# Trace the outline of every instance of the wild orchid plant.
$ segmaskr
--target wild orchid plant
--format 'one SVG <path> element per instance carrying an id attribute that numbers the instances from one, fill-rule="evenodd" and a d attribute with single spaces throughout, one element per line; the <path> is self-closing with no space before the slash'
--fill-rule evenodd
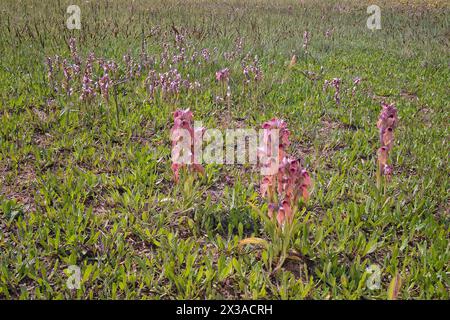
<path id="1" fill-rule="evenodd" d="M 204 132 L 204 128 L 195 128 L 192 126 L 193 118 L 193 113 L 188 109 L 183 110 L 179 109 L 173 113 L 174 120 L 174 124 L 171 130 L 172 152 L 172 170 L 174 174 L 175 183 L 179 181 L 180 169 L 187 167 L 190 171 L 197 172 L 204 175 L 205 171 L 202 165 L 198 163 L 195 154 L 195 145 L 199 146 Z M 186 150 L 190 150 L 187 154 L 183 154 Z"/>
<path id="2" fill-rule="evenodd" d="M 333 97 L 335 101 L 336 105 L 338 105 L 339 106 L 341 102 L 341 97 L 340 93 L 342 81 L 341 78 L 335 78 L 331 80 L 325 80 L 324 83 L 323 87 L 323 91 L 326 91 L 330 86 L 334 88 L 335 92 Z"/>
<path id="3" fill-rule="evenodd" d="M 270 244 L 261 239 L 255 238 L 244 239 L 241 244 L 252 243 L 258 243 L 265 244 L 272 262 L 273 257 L 278 258 L 278 264 L 274 271 L 281 267 L 288 256 L 289 250 L 292 244 L 293 237 L 301 224 L 294 217 L 299 213 L 301 203 L 307 202 L 309 198 L 309 191 L 311 187 L 311 180 L 309 174 L 302 166 L 300 160 L 292 157 L 287 154 L 287 148 L 290 144 L 289 137 L 290 132 L 287 128 L 287 124 L 283 120 L 273 119 L 262 124 L 262 128 L 264 129 L 263 144 L 259 151 L 260 162 L 268 174 L 262 176 L 260 187 L 261 196 L 266 198 L 268 205 L 268 209 L 267 214 L 255 208 L 260 215 L 271 238 Z M 273 146 L 274 139 L 278 139 L 278 149 L 274 157 Z M 268 267 L 272 267 L 271 261 Z"/>
<path id="4" fill-rule="evenodd" d="M 252 99 L 253 103 L 257 104 L 257 99 L 259 95 L 259 89 L 263 79 L 263 73 L 262 68 L 257 55 L 251 58 L 249 52 L 241 61 L 242 74 L 244 75 L 242 90 L 242 95 L 246 95 Z"/>
<path id="5" fill-rule="evenodd" d="M 263 74 L 261 68 L 259 64 L 258 56 L 255 56 L 253 60 L 253 61 L 248 64 L 247 65 L 245 60 L 244 59 L 241 63 L 243 74 L 245 78 L 244 81 L 244 85 L 249 85 L 252 81 L 255 82 L 259 82 L 263 79 Z"/>
<path id="6" fill-rule="evenodd" d="M 398 124 L 398 119 L 397 110 L 394 104 L 389 104 L 382 102 L 382 109 L 377 123 L 377 127 L 379 130 L 379 137 L 381 146 L 378 150 L 377 183 L 377 187 L 380 188 L 382 184 L 382 177 L 385 177 L 386 181 L 390 181 L 392 175 L 393 169 L 389 162 L 389 154 L 392 149 L 394 138 L 393 133 Z"/>
<path id="7" fill-rule="evenodd" d="M 303 38 L 303 49 L 305 50 L 305 54 L 308 54 L 308 47 L 310 39 L 310 33 L 308 31 L 304 31 Z"/>
<path id="8" fill-rule="evenodd" d="M 227 67 L 216 72 L 215 76 L 217 81 L 218 82 L 219 82 L 221 86 L 221 94 L 217 96 L 216 95 L 215 101 L 218 102 L 222 102 L 226 99 L 227 103 L 229 104 L 231 96 L 231 91 L 229 83 L 230 73 L 229 69 Z"/>
<path id="9" fill-rule="evenodd" d="M 182 90 L 187 90 L 186 91 L 198 89 L 200 87 L 200 83 L 198 81 L 192 82 L 185 78 L 183 78 L 176 68 L 173 68 L 168 71 L 163 73 L 158 73 L 154 70 L 150 70 L 148 75 L 145 81 L 146 87 L 150 97 L 150 99 L 154 99 L 157 91 L 159 90 L 160 96 L 161 98 L 178 97 L 178 96 Z"/>
<path id="10" fill-rule="evenodd" d="M 94 83 L 93 76 L 93 64 L 95 60 L 94 54 L 90 53 L 88 56 L 86 63 L 85 71 L 83 77 L 82 88 L 82 92 L 80 98 L 80 100 L 84 101 L 88 101 L 92 99 L 92 98 L 96 96 L 95 85 L 96 87 L 97 83 Z"/>

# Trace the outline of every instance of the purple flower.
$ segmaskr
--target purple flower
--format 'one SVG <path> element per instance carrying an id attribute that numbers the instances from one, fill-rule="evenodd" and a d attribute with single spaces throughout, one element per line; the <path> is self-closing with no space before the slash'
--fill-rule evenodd
<path id="1" fill-rule="evenodd" d="M 109 88 L 111 84 L 111 81 L 109 77 L 108 73 L 105 73 L 99 80 L 98 82 L 100 90 L 102 97 L 107 101 L 105 102 L 109 102 Z"/>
<path id="2" fill-rule="evenodd" d="M 353 84 L 352 93 L 353 97 L 355 95 L 357 86 L 360 84 L 361 80 L 361 78 L 359 77 L 355 77 L 353 80 Z"/>
<path id="3" fill-rule="evenodd" d="M 160 65 L 163 66 L 165 66 L 169 58 L 169 45 L 167 43 L 163 43 L 163 50 L 161 54 L 161 61 Z"/>
<path id="4" fill-rule="evenodd" d="M 339 105 L 341 101 L 340 96 L 340 91 L 342 80 L 339 78 L 335 78 L 331 80 L 325 80 L 324 83 L 323 87 L 323 91 L 325 91 L 331 86 L 335 89 L 334 98 L 335 101 L 337 105 Z"/>
<path id="5" fill-rule="evenodd" d="M 229 69 L 227 68 L 225 68 L 216 72 L 216 80 L 220 82 L 228 82 L 229 78 Z"/>
<path id="6" fill-rule="evenodd" d="M 391 136 L 393 129 L 395 129 L 398 123 L 398 119 L 397 110 L 394 104 L 388 104 L 382 101 L 382 109 L 380 113 L 379 118 L 377 122 L 377 127 L 379 130 L 380 144 L 383 146 L 390 146 L 389 140 L 393 140 Z"/>
<path id="7" fill-rule="evenodd" d="M 74 39 L 72 36 L 69 40 L 69 46 L 72 58 L 76 67 L 77 68 L 74 68 L 76 74 L 78 74 L 80 70 L 81 62 L 81 60 L 78 54 L 75 37 Z"/>
<path id="8" fill-rule="evenodd" d="M 210 59 L 210 54 L 209 49 L 205 48 L 201 50 L 201 53 L 205 61 L 209 61 Z"/>
<path id="9" fill-rule="evenodd" d="M 178 33 L 177 33 L 175 37 L 176 44 L 178 45 L 182 45 L 184 42 L 185 38 L 182 34 Z"/>
<path id="10" fill-rule="evenodd" d="M 393 133 L 398 123 L 397 109 L 394 104 L 388 104 L 382 101 L 382 109 L 380 113 L 379 118 L 377 122 L 377 126 L 379 130 L 379 135 L 381 147 L 379 149 L 378 156 L 379 173 L 385 175 L 388 182 L 393 172 L 393 168 L 388 163 L 389 158 L 389 154 L 392 148 L 394 141 L 394 137 Z"/>
<path id="11" fill-rule="evenodd" d="M 95 59 L 94 54 L 90 53 L 88 56 L 86 64 L 85 71 L 83 77 L 82 86 L 82 90 L 80 98 L 80 100 L 85 101 L 90 99 L 96 95 L 92 84 L 93 82 L 92 77 L 93 79 L 93 63 Z"/>
<path id="12" fill-rule="evenodd" d="M 387 176 L 391 176 L 393 172 L 393 170 L 392 166 L 388 165 L 385 165 L 383 170 L 383 174 Z"/>
<path id="13" fill-rule="evenodd" d="M 70 97 L 71 93 L 72 95 L 73 89 L 70 84 L 72 78 L 72 74 L 73 70 L 72 70 L 71 66 L 69 66 L 66 59 L 64 59 L 63 62 L 63 76 L 64 74 L 63 88 Z"/>
<path id="14" fill-rule="evenodd" d="M 134 72 L 134 63 L 132 58 L 130 54 L 128 53 L 123 56 L 123 60 L 125 64 L 126 70 L 126 77 L 129 79 L 133 78 Z"/>

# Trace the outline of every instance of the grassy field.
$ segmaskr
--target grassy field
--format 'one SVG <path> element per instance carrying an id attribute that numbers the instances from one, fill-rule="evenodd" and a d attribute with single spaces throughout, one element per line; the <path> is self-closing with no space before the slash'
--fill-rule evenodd
<path id="1" fill-rule="evenodd" d="M 382 29 L 371 31 L 366 26 L 368 2 L 336 1 L 239 0 L 225 1 L 77 1 L 81 9 L 81 30 L 69 30 L 66 25 L 68 1 L 21 1 L 1 0 L 0 40 L 0 299 L 387 299 L 449 299 L 449 152 L 448 145 L 450 8 L 442 1 L 380 1 Z M 296 255 L 274 271 L 270 247 L 238 244 L 249 236 L 272 240 L 257 211 L 267 209 L 267 202 L 260 196 L 260 171 L 253 165 L 205 165 L 205 176 L 184 175 L 174 184 L 171 162 L 170 129 L 173 123 L 172 112 L 189 107 L 206 128 L 260 128 L 262 123 L 276 117 L 285 120 L 291 133 L 290 153 L 301 158 L 315 186 L 304 209 L 293 217 L 300 227 L 293 235 L 290 248 Z M 390 160 L 393 170 L 391 180 L 381 189 L 376 186 L 377 150 L 380 146 L 377 125 L 382 102 L 396 104 L 399 120 Z M 152 95 L 148 73 L 160 74 L 176 69 L 182 81 L 174 93 L 156 88 Z M 104 73 L 98 63 L 100 58 L 118 64 L 112 76 L 108 99 L 100 94 L 98 81 Z M 83 74 L 91 51 L 94 55 L 93 82 L 96 97 L 79 100 L 83 90 Z M 73 291 L 66 287 L 71 264 L 81 268 L 81 287 Z M 82 69 L 66 78 L 62 69 L 76 63 L 69 39 L 74 38 Z M 229 67 L 229 89 L 216 81 L 216 71 Z M 245 81 L 242 65 L 253 66 L 262 79 Z M 340 78 L 338 97 L 334 86 L 324 87 L 325 81 Z M 367 285 L 377 281 L 368 270 L 379 270 L 380 286 Z M 50 80 L 47 56 L 56 62 Z M 398 293 L 389 294 L 390 283 L 398 286 Z"/>

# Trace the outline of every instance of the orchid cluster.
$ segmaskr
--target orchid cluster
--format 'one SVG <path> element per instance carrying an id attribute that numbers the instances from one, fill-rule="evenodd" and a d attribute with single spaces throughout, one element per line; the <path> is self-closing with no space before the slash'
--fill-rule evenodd
<path id="1" fill-rule="evenodd" d="M 142 47 L 141 49 L 140 58 L 139 71 L 141 71 L 144 69 L 150 69 L 154 66 L 155 62 L 155 58 L 153 56 L 149 56 Z"/>
<path id="2" fill-rule="evenodd" d="M 388 163 L 389 158 L 389 154 L 392 149 L 394 138 L 393 133 L 398 123 L 398 119 L 397 110 L 394 104 L 389 104 L 382 102 L 382 109 L 377 122 L 377 127 L 379 130 L 379 137 L 381 146 L 378 150 L 378 167 L 377 182 L 380 186 L 381 175 L 386 176 L 386 178 L 389 182 L 393 169 Z"/>
<path id="3" fill-rule="evenodd" d="M 147 74 L 144 83 L 151 100 L 157 91 L 161 92 L 161 96 L 166 97 L 178 96 L 182 90 L 197 90 L 200 86 L 200 82 L 189 79 L 189 75 L 182 77 L 179 71 L 186 65 L 192 63 L 199 64 L 210 62 L 213 56 L 218 58 L 220 50 L 216 47 L 212 48 L 202 48 L 197 51 L 186 40 L 186 33 L 176 32 L 174 45 L 168 42 L 164 42 L 159 56 L 149 56 L 145 50 L 146 44 L 144 39 L 141 48 L 140 56 L 135 58 L 129 53 L 124 54 L 120 64 L 100 57 L 95 57 L 92 52 L 86 57 L 82 57 L 77 47 L 76 38 L 70 38 L 67 43 L 71 54 L 65 59 L 58 56 L 46 58 L 47 76 L 50 85 L 55 93 L 62 92 L 69 96 L 77 95 L 81 101 L 90 102 L 96 97 L 101 97 L 108 103 L 110 99 L 111 88 L 115 84 L 129 82 Z M 220 91 L 215 96 L 215 102 L 227 102 L 230 107 L 232 90 L 230 83 L 231 68 L 222 68 L 215 73 L 215 77 L 220 85 Z M 242 70 L 246 84 L 253 82 L 258 82 L 262 80 L 263 74 L 257 57 L 248 62 L 248 55 L 241 60 Z M 237 37 L 229 57 L 231 59 L 239 58 L 244 51 L 244 42 L 241 37 Z M 152 28 L 151 35 L 162 34 L 159 28 Z"/>
<path id="4" fill-rule="evenodd" d="M 136 64 L 133 59 L 129 53 L 128 53 L 123 56 L 123 60 L 125 64 L 126 76 L 127 79 L 130 79 L 135 78 L 140 76 L 140 72 L 142 69 L 141 65 Z"/>
<path id="5" fill-rule="evenodd" d="M 163 43 L 162 48 L 163 49 L 160 56 L 160 67 L 164 68 L 167 64 L 169 68 L 173 68 L 173 66 L 184 62 L 184 63 L 188 64 L 190 62 L 195 62 L 199 52 L 194 51 L 190 57 L 187 56 L 187 50 L 185 46 L 184 48 L 185 43 L 184 36 L 178 33 L 175 38 L 176 48 L 177 52 L 171 54 L 168 43 Z M 209 53 L 207 49 L 203 49 L 204 51 L 204 57 L 206 56 L 205 60 L 209 59 Z M 155 64 L 153 60 L 153 66 Z"/>
<path id="6" fill-rule="evenodd" d="M 104 101 L 109 102 L 109 89 L 112 84 L 112 82 L 107 72 L 105 72 L 103 76 L 100 78 L 98 82 L 100 90 L 102 97 L 106 100 Z"/>
<path id="7" fill-rule="evenodd" d="M 91 101 L 99 92 L 105 101 L 109 102 L 109 90 L 112 85 L 111 75 L 116 73 L 118 69 L 117 64 L 113 61 L 106 61 L 101 58 L 96 58 L 93 53 L 89 53 L 85 61 L 79 56 L 75 38 L 69 38 L 70 59 L 63 59 L 57 55 L 54 57 L 47 57 L 46 60 L 48 81 L 55 92 L 65 92 L 69 97 L 73 94 L 75 90 L 79 90 L 80 94 L 79 99 L 83 101 Z M 103 75 L 96 76 L 97 64 L 100 69 L 103 69 Z M 84 66 L 83 73 L 81 71 Z M 62 76 L 58 75 L 62 72 Z"/>
<path id="8" fill-rule="evenodd" d="M 172 57 L 172 62 L 173 64 L 177 64 L 185 61 L 189 62 L 186 58 L 186 51 L 185 44 L 186 46 L 185 39 L 185 35 L 177 31 L 176 35 L 175 36 L 175 42 L 178 53 L 175 53 Z"/>
<path id="9" fill-rule="evenodd" d="M 185 55 L 186 49 L 184 48 L 180 48 L 179 54 L 174 54 L 172 58 L 172 63 L 175 64 L 185 61 Z"/>
<path id="10" fill-rule="evenodd" d="M 283 120 L 273 119 L 261 125 L 264 130 L 263 146 L 259 151 L 260 159 L 262 163 L 271 174 L 263 176 L 261 181 L 260 188 L 261 196 L 267 197 L 268 203 L 268 215 L 270 219 L 274 219 L 275 213 L 278 224 L 282 229 L 287 224 L 292 224 L 294 216 L 298 209 L 298 203 L 300 199 L 306 202 L 309 198 L 309 190 L 311 186 L 311 180 L 306 170 L 302 168 L 300 160 L 287 155 L 286 150 L 290 143 L 289 138 L 289 131 L 286 124 Z M 278 146 L 278 155 L 274 157 L 272 148 L 273 140 L 278 138 L 274 134 L 275 130 L 278 134 L 279 141 Z"/>
<path id="11" fill-rule="evenodd" d="M 94 54 L 90 53 L 88 56 L 86 63 L 85 71 L 83 76 L 82 89 L 82 94 L 81 92 L 80 100 L 85 101 L 92 99 L 96 94 L 94 85 L 97 85 L 97 83 L 94 84 L 93 77 L 93 63 L 95 59 Z"/>
<path id="12" fill-rule="evenodd" d="M 171 130 L 172 152 L 172 166 L 171 166 L 174 176 L 175 181 L 178 182 L 180 169 L 187 166 L 191 171 L 198 172 L 203 175 L 205 171 L 202 165 L 197 162 L 195 156 L 195 146 L 200 145 L 203 137 L 204 128 L 195 128 L 192 126 L 193 118 L 193 113 L 188 109 L 184 110 L 178 109 L 173 114 L 174 120 L 174 124 Z M 189 148 L 181 148 L 187 144 L 188 144 Z M 187 154 L 183 154 L 187 149 L 189 150 Z"/>
<path id="13" fill-rule="evenodd" d="M 253 60 L 253 62 L 248 65 L 245 64 L 245 61 L 242 62 L 242 68 L 245 79 L 244 82 L 245 84 L 249 84 L 251 81 L 258 82 L 262 80 L 263 76 L 263 74 L 259 64 L 259 61 L 257 56 L 255 56 Z"/>
<path id="14" fill-rule="evenodd" d="M 69 46 L 71 54 L 72 60 L 74 61 L 73 68 L 76 75 L 78 75 L 80 71 L 81 65 L 81 60 L 78 54 L 77 45 L 76 47 L 76 42 L 75 38 L 70 38 L 69 41 Z"/>
<path id="15" fill-rule="evenodd" d="M 198 51 L 194 51 L 191 56 L 190 61 L 191 59 L 192 63 L 195 63 L 197 60 L 197 58 L 199 55 Z M 198 64 L 201 64 L 199 61 Z"/>
<path id="16" fill-rule="evenodd" d="M 148 91 L 151 99 L 155 98 L 155 94 L 159 87 L 161 93 L 163 97 L 167 97 L 171 96 L 178 95 L 183 88 L 187 90 L 195 90 L 201 86 L 198 81 L 191 82 L 188 75 L 184 80 L 178 70 L 173 68 L 168 71 L 163 73 L 158 73 L 154 70 L 150 70 L 145 82 Z"/>
<path id="17" fill-rule="evenodd" d="M 61 61 L 61 57 L 57 55 L 56 54 L 53 58 L 51 57 L 47 57 L 46 59 L 47 73 L 47 78 L 50 85 L 54 91 L 55 92 L 59 92 L 58 79 L 58 71 L 60 71 L 60 69 L 63 69 L 63 75 L 64 75 L 70 71 L 68 71 L 67 60 L 66 62 L 65 71 L 64 69 L 64 65 L 62 65 Z M 68 78 L 64 76 L 64 80 L 61 83 L 63 88 L 65 86 L 64 84 L 66 78 Z"/>
<path id="18" fill-rule="evenodd" d="M 161 66 L 165 66 L 169 58 L 169 47 L 168 43 L 163 43 L 162 48 L 163 49 L 161 55 L 161 60 L 160 64 Z"/>
<path id="19" fill-rule="evenodd" d="M 178 32 L 175 36 L 175 41 L 178 47 L 181 48 L 182 44 L 183 45 L 185 41 L 185 36 L 183 34 L 179 33 Z"/>
<path id="20" fill-rule="evenodd" d="M 111 60 L 105 61 L 104 59 L 100 58 L 98 60 L 99 66 L 103 69 L 104 73 L 109 73 L 107 72 L 114 73 L 117 71 L 118 68 L 117 63 Z"/>
<path id="21" fill-rule="evenodd" d="M 241 240 L 239 245 L 253 244 L 262 245 L 266 248 L 268 268 L 274 272 L 280 268 L 291 253 L 293 240 L 302 225 L 294 217 L 299 211 L 299 200 L 306 202 L 309 197 L 309 190 L 311 186 L 311 180 L 308 173 L 301 165 L 301 161 L 288 155 L 286 149 L 290 144 L 289 137 L 290 133 L 285 122 L 275 118 L 262 124 L 263 131 L 262 144 L 258 151 L 259 161 L 262 166 L 262 176 L 260 187 L 261 196 L 267 198 L 268 204 L 268 210 L 267 214 L 254 205 L 253 208 L 260 216 L 264 223 L 264 227 L 271 237 L 271 241 L 269 242 L 261 238 L 252 237 Z M 272 270 L 273 262 L 276 262 L 276 267 Z"/>
<path id="22" fill-rule="evenodd" d="M 224 55 L 225 60 L 229 61 L 230 62 L 234 60 L 240 56 L 242 54 L 243 50 L 243 38 L 239 37 L 235 40 L 234 49 L 229 52 L 224 52 L 223 57 Z"/>
<path id="23" fill-rule="evenodd" d="M 324 92 L 328 87 L 332 86 L 335 90 L 334 97 L 334 99 L 337 105 L 340 105 L 341 100 L 340 96 L 340 92 L 342 80 L 339 78 L 335 78 L 330 81 L 329 80 L 325 80 L 323 88 Z"/>
<path id="24" fill-rule="evenodd" d="M 202 57 L 203 57 L 205 61 L 209 61 L 210 59 L 210 53 L 209 49 L 205 48 L 201 50 Z"/>

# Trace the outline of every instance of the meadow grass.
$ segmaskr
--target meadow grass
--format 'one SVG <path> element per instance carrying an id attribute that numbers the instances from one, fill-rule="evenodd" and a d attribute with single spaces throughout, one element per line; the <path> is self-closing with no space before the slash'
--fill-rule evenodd
<path id="1" fill-rule="evenodd" d="M 398 299 L 449 299 L 449 172 L 448 159 L 449 79 L 449 9 L 444 1 L 380 2 L 383 29 L 371 31 L 366 26 L 368 2 L 334 1 L 191 1 L 80 1 L 82 30 L 68 30 L 65 24 L 68 1 L 3 1 L 0 5 L 0 255 L 0 299 L 217 299 L 387 299 L 389 283 L 397 274 L 402 279 Z M 294 237 L 293 247 L 300 255 L 275 273 L 269 271 L 266 250 L 255 246 L 239 247 L 239 241 L 250 236 L 268 238 L 253 207 L 267 208 L 259 193 L 260 170 L 250 165 L 206 165 L 206 176 L 193 179 L 189 175 L 175 185 L 171 168 L 170 130 L 173 110 L 189 107 L 207 128 L 259 128 L 262 123 L 274 117 L 285 119 L 291 132 L 291 153 L 302 158 L 315 186 L 305 212 L 296 216 L 302 227 Z M 158 63 L 165 43 L 171 56 L 177 52 L 175 34 L 183 34 L 187 57 L 208 47 L 211 57 L 208 62 L 175 64 L 182 76 L 200 82 L 200 88 L 168 97 L 158 95 L 151 100 L 145 84 L 147 73 L 111 87 L 109 103 L 99 96 L 88 102 L 79 101 L 79 86 L 72 96 L 54 91 L 47 78 L 46 57 L 60 56 L 70 60 L 69 39 L 74 36 L 83 59 L 92 51 L 96 56 L 118 61 L 120 75 L 125 72 L 122 56 L 128 54 L 138 62 L 142 50 L 156 59 L 155 69 L 165 71 Z M 400 118 L 391 155 L 394 172 L 390 183 L 381 192 L 376 186 L 376 154 L 379 144 L 376 124 L 382 100 L 396 104 Z M 245 85 L 240 62 L 248 54 L 248 61 L 257 56 L 264 80 Z M 230 68 L 230 102 L 221 104 L 214 98 L 223 91 L 215 79 L 216 70 Z M 72 264 L 81 267 L 81 289 L 68 290 L 66 268 Z M 341 104 L 335 104 L 333 88 L 323 89 L 324 80 L 341 78 Z M 380 269 L 381 281 L 378 290 L 367 286 L 370 276 L 366 269 L 376 264 Z M 303 47 L 303 35 L 306 30 L 311 35 L 306 53 Z M 241 52 L 234 48 L 238 38 L 244 39 Z M 297 64 L 288 68 L 292 55 L 297 56 Z M 362 79 L 353 91 L 355 77 Z"/>

